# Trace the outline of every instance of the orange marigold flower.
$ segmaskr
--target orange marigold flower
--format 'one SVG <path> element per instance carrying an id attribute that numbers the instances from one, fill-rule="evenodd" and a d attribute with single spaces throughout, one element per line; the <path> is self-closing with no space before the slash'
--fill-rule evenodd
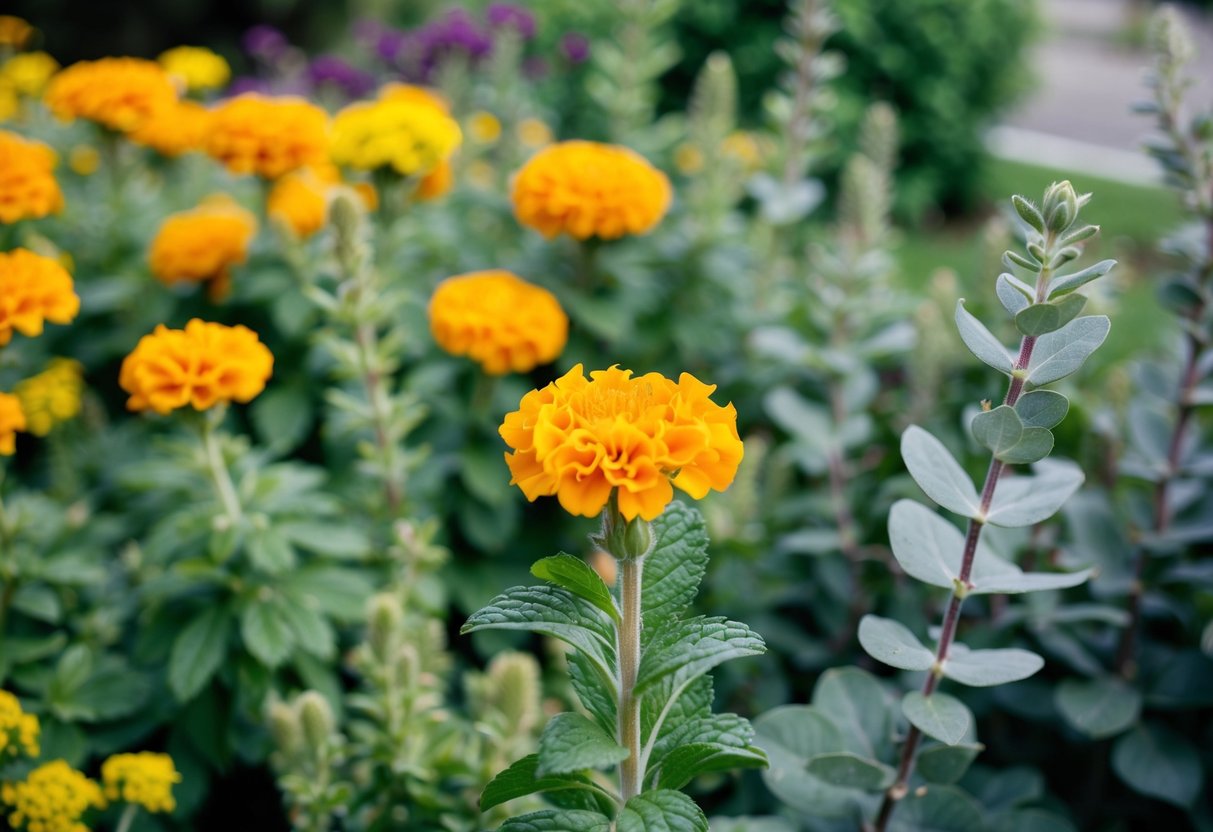
<path id="1" fill-rule="evenodd" d="M 340 176 L 333 165 L 321 165 L 290 173 L 276 181 L 267 198 L 267 213 L 272 221 L 289 230 L 292 234 L 301 239 L 307 238 L 319 231 L 326 224 L 330 192 L 341 184 Z M 371 183 L 356 183 L 352 187 L 369 212 L 377 208 L 377 195 Z"/>
<path id="2" fill-rule="evenodd" d="M 699 500 L 712 489 L 722 491 L 732 483 L 743 455 L 733 405 L 719 406 L 709 399 L 715 388 L 684 372 L 676 383 L 655 372 L 634 379 L 630 371 L 614 368 L 592 372 L 587 381 L 579 364 L 559 380 L 523 397 L 519 410 L 507 415 L 499 433 L 514 452 L 505 454 L 513 479 L 529 500 L 554 494 L 568 513 L 592 517 L 601 511 L 617 487 L 618 508 L 625 518 L 655 519 L 673 498 L 673 485 Z"/>
<path id="3" fill-rule="evenodd" d="M 466 355 L 479 363 L 487 374 L 500 375 L 510 372 L 527 372 L 539 364 L 551 362 L 560 355 L 567 341 L 568 319 L 555 296 L 545 289 L 530 283 L 507 271 L 489 270 L 451 277 L 438 286 L 429 304 L 430 327 L 434 338 L 443 349 L 454 355 Z"/>
<path id="4" fill-rule="evenodd" d="M 324 110 L 301 98 L 288 96 L 272 97 L 249 93 L 225 101 L 214 110 L 205 150 L 234 173 L 259 175 L 272 180 L 299 168 L 326 162 L 328 153 L 328 117 Z"/>
<path id="5" fill-rule="evenodd" d="M 516 174 L 512 191 L 514 211 L 518 221 L 550 238 L 564 232 L 580 240 L 595 236 L 606 240 L 648 232 L 660 221 L 669 207 L 671 190 L 668 178 L 635 152 L 623 147 L 584 141 L 566 141 L 551 146 L 535 154 Z"/>
<path id="6" fill-rule="evenodd" d="M 63 207 L 63 196 L 53 172 L 57 159 L 55 152 L 43 143 L 26 139 L 12 132 L 0 130 L 0 223 L 10 224 L 23 219 L 39 218 L 58 211 Z"/>
<path id="7" fill-rule="evenodd" d="M 177 157 L 187 152 L 201 150 L 208 139 L 211 123 L 211 111 L 200 103 L 190 100 L 182 100 L 158 112 L 127 135 L 131 141 L 150 148 L 167 157 Z"/>
<path id="8" fill-rule="evenodd" d="M 441 162 L 431 171 L 422 178 L 418 185 L 416 192 L 416 198 L 422 201 L 428 201 L 440 198 L 452 190 L 454 179 L 452 166 L 449 159 Z"/>
<path id="9" fill-rule="evenodd" d="M 0 15 L 0 46 L 12 47 L 18 49 L 22 48 L 34 33 L 34 27 L 22 18 L 10 15 Z"/>
<path id="10" fill-rule="evenodd" d="M 29 337 L 41 335 L 46 321 L 58 324 L 69 324 L 79 311 L 80 301 L 74 290 L 72 278 L 63 266 L 55 260 L 19 247 L 8 253 L 0 253 L 0 345 L 10 342 L 14 329 Z"/>
<path id="11" fill-rule="evenodd" d="M 196 208 L 170 215 L 162 224 L 149 249 L 149 264 L 154 275 L 166 284 L 210 281 L 212 296 L 223 297 L 230 284 L 230 268 L 246 261 L 250 242 L 256 234 L 257 224 L 254 215 L 225 195 L 220 194 L 207 198 Z"/>
<path id="12" fill-rule="evenodd" d="M 0 393 L 0 455 L 12 455 L 15 451 L 15 436 L 17 432 L 24 432 L 27 428 L 27 420 L 18 397 L 8 393 Z M 0 746 L 1 751 L 4 746 Z"/>
<path id="13" fill-rule="evenodd" d="M 64 120 L 84 118 L 119 131 L 129 131 L 137 128 L 159 111 L 170 108 L 177 99 L 176 91 L 170 78 L 156 62 L 137 58 L 121 57 L 79 62 L 60 72 L 52 78 L 44 95 L 44 101 L 55 115 Z"/>
<path id="14" fill-rule="evenodd" d="M 204 410 L 220 403 L 236 402 L 247 403 L 261 393 L 272 372 L 273 357 L 253 331 L 241 325 L 233 327 L 192 319 L 182 331 L 158 325 L 152 334 L 144 336 L 122 364 L 119 383 L 130 396 L 127 403 L 128 409 L 140 411 L 151 409 L 163 415 L 188 405 L 197 410 Z"/>

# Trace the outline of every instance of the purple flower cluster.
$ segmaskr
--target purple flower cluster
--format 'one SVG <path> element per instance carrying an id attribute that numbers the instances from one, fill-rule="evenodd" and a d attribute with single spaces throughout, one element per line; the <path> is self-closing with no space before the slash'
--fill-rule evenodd
<path id="1" fill-rule="evenodd" d="M 357 68 L 344 59 L 333 55 L 323 55 L 316 58 L 308 65 L 306 74 L 309 81 L 315 87 L 333 86 L 351 98 L 361 98 L 375 88 L 376 82 L 372 74 Z"/>
<path id="2" fill-rule="evenodd" d="M 524 40 L 531 40 L 536 34 L 536 21 L 534 15 L 524 7 L 508 3 L 494 2 L 489 5 L 486 11 L 486 19 L 490 27 L 496 30 L 511 28 Z"/>

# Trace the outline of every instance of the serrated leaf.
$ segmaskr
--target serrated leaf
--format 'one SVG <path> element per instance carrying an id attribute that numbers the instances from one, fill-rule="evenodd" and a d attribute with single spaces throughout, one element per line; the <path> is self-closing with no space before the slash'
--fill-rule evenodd
<path id="1" fill-rule="evenodd" d="M 1063 718 L 1078 731 L 1094 739 L 1102 739 L 1116 735 L 1133 725 L 1139 719 L 1142 703 L 1141 693 L 1117 677 L 1102 677 L 1088 680 L 1066 679 L 1055 690 L 1054 701 Z"/>
<path id="2" fill-rule="evenodd" d="M 605 670 L 615 667 L 614 629 L 611 620 L 592 604 L 559 587 L 519 587 L 508 589 L 470 617 L 460 630 L 463 634 L 488 629 L 524 630 L 559 639 L 584 652 Z"/>
<path id="3" fill-rule="evenodd" d="M 760 655 L 765 652 L 765 645 L 761 637 L 744 624 L 719 617 L 700 617 L 672 623 L 665 631 L 657 634 L 642 657 L 635 690 L 638 694 L 669 675 L 682 683 L 696 678 L 722 663 L 740 657 Z"/>
<path id="4" fill-rule="evenodd" d="M 708 832 L 707 818 L 691 798 L 677 791 L 662 789 L 645 792 L 629 800 L 619 814 L 616 823 L 616 832 Z"/>
<path id="5" fill-rule="evenodd" d="M 587 790 L 593 788 L 585 776 L 575 774 L 541 777 L 537 774 L 539 758 L 536 753 L 520 759 L 498 774 L 485 788 L 480 799 L 480 811 L 485 811 L 513 799 L 536 793 L 574 789 L 579 790 Z"/>
<path id="6" fill-rule="evenodd" d="M 1030 464 L 1040 461 L 1050 454 L 1054 446 L 1054 436 L 1048 429 L 1037 427 L 1024 427 L 1019 440 L 1011 448 L 995 453 L 996 458 L 1007 464 Z"/>
<path id="7" fill-rule="evenodd" d="M 539 763 L 535 773 L 540 777 L 573 773 L 589 769 L 606 769 L 629 757 L 628 749 L 620 745 L 598 725 L 580 714 L 572 713 L 560 713 L 551 719 L 540 737 L 538 748 Z"/>
<path id="8" fill-rule="evenodd" d="M 861 620 L 858 630 L 858 638 L 861 645 L 870 656 L 888 665 L 902 669 L 916 671 L 929 669 L 935 662 L 934 654 L 921 643 L 908 628 L 896 621 L 868 614 Z"/>
<path id="9" fill-rule="evenodd" d="M 595 812 L 578 810 L 546 809 L 508 820 L 499 828 L 497 832 L 612 832 L 612 824 L 606 817 Z"/>
<path id="10" fill-rule="evenodd" d="M 1049 294 L 1050 298 L 1062 296 L 1109 272 L 1116 264 L 1115 260 L 1108 259 L 1099 262 L 1072 274 L 1055 277 L 1050 287 Z"/>
<path id="11" fill-rule="evenodd" d="M 995 686 L 1021 680 L 1032 676 L 1044 666 L 1044 660 L 1039 655 L 1019 648 L 956 651 L 950 654 L 943 666 L 943 672 L 946 677 L 966 685 L 977 687 Z"/>
<path id="12" fill-rule="evenodd" d="M 1077 316 L 1086 304 L 1085 296 L 1070 294 L 1058 301 L 1033 304 L 1015 314 L 1015 326 L 1024 335 L 1036 337 L 1058 330 Z"/>
<path id="13" fill-rule="evenodd" d="M 730 771 L 746 768 L 765 768 L 768 764 L 767 755 L 759 748 L 750 746 L 742 748 L 716 742 L 700 742 L 680 746 L 672 750 L 663 760 L 658 772 L 656 787 L 662 789 L 680 789 L 702 774 Z"/>
<path id="14" fill-rule="evenodd" d="M 615 730 L 617 719 L 617 711 L 614 693 L 609 682 L 602 675 L 591 659 L 579 651 L 571 651 L 568 655 L 570 681 L 581 703 L 603 729 L 608 732 Z"/>
<path id="15" fill-rule="evenodd" d="M 665 622 L 682 615 L 697 595 L 699 586 L 706 572 L 708 557 L 708 541 L 705 523 L 699 510 L 674 500 L 653 523 L 653 531 L 656 537 L 654 549 L 645 560 L 642 593 L 642 621 L 647 631 L 656 631 Z"/>
<path id="16" fill-rule="evenodd" d="M 971 480 L 944 445 L 930 433 L 917 426 L 909 426 L 901 437 L 901 453 L 907 468 L 918 485 L 930 498 L 943 507 L 967 517 L 977 517 L 980 504 L 977 492 Z"/>
<path id="17" fill-rule="evenodd" d="M 1013 359 L 1004 345 L 974 316 L 964 306 L 964 298 L 957 300 L 955 320 L 962 339 L 971 352 L 985 364 L 1003 373 L 1010 374 L 1014 365 Z"/>
<path id="18" fill-rule="evenodd" d="M 963 703 L 951 696 L 937 692 L 928 697 L 917 691 L 910 691 L 902 698 L 902 711 L 908 721 L 925 734 L 951 746 L 956 745 L 962 741 L 973 723 L 972 714 Z"/>
<path id="19" fill-rule="evenodd" d="M 1024 428 L 1014 408 L 1006 405 L 1002 405 L 989 411 L 978 413 L 971 422 L 971 432 L 976 440 L 996 456 L 1015 447 L 1023 436 Z"/>
<path id="20" fill-rule="evenodd" d="M 962 777 L 978 754 L 986 747 L 979 743 L 963 743 L 955 745 L 937 745 L 924 749 L 917 758 L 916 767 L 919 774 L 929 782 L 941 784 L 955 783 Z"/>
<path id="21" fill-rule="evenodd" d="M 893 768 L 878 761 L 862 757 L 850 752 L 837 752 L 813 757 L 808 762 L 807 769 L 809 773 L 832 785 L 876 792 L 890 786 L 897 775 Z"/>
<path id="22" fill-rule="evenodd" d="M 244 608 L 241 617 L 241 635 L 244 644 L 251 654 L 268 667 L 275 668 L 284 662 L 292 652 L 294 645 L 294 638 L 291 628 L 275 603 L 264 601 L 254 601 Z"/>
<path id="23" fill-rule="evenodd" d="M 862 669 L 851 667 L 830 669 L 821 675 L 814 689 L 812 701 L 814 706 L 837 726 L 842 733 L 842 746 L 836 750 L 850 750 L 866 758 L 883 759 L 891 745 L 892 729 L 889 718 L 891 699 L 876 678 Z"/>
<path id="24" fill-rule="evenodd" d="M 1189 808 L 1200 793 L 1203 774 L 1200 759 L 1196 750 L 1188 740 L 1161 725 L 1143 723 L 1117 740 L 1113 749 L 1112 766 L 1123 781 L 1140 793 L 1163 800 L 1184 808 Z"/>
<path id="25" fill-rule="evenodd" d="M 1030 305 L 1031 299 L 1015 286 L 1010 275 L 1004 273 L 999 275 L 995 286 L 996 294 L 1004 308 L 1009 314 L 1014 315 Z"/>
<path id="26" fill-rule="evenodd" d="M 1106 340 L 1110 327 L 1110 320 L 1105 316 L 1088 316 L 1075 319 L 1062 328 L 1039 337 L 1034 346 L 1027 372 L 1027 382 L 1030 386 L 1037 387 L 1056 381 L 1078 370 L 1086 360 Z"/>
<path id="27" fill-rule="evenodd" d="M 1081 469 L 1072 462 L 1060 460 L 1044 460 L 1034 465 L 1034 476 L 1004 476 L 997 486 L 986 520 L 993 525 L 1008 527 L 1030 526 L 1042 522 L 1055 514 L 1065 502 L 1081 485 L 1085 478 Z"/>
<path id="28" fill-rule="evenodd" d="M 616 620 L 620 621 L 620 616 L 608 587 L 599 574 L 579 558 L 562 553 L 555 556 L 544 558 L 534 563 L 531 568 L 531 574 L 538 578 L 557 585 L 590 602 Z"/>
<path id="29" fill-rule="evenodd" d="M 1069 410 L 1069 400 L 1063 395 L 1051 390 L 1042 389 L 1024 393 L 1015 404 L 1015 409 L 1024 426 L 1051 429 L 1063 420 Z"/>
<path id="30" fill-rule="evenodd" d="M 230 632 L 231 620 L 225 607 L 213 606 L 201 612 L 184 627 L 175 639 L 169 660 L 168 677 L 169 684 L 177 699 L 183 702 L 192 698 L 208 682 L 227 655 L 227 642 Z"/>

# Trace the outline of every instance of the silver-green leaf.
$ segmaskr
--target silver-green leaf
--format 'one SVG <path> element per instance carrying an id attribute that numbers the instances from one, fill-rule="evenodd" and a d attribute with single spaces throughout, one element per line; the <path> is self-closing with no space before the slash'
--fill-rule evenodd
<path id="1" fill-rule="evenodd" d="M 977 492 L 969 477 L 943 444 L 927 431 L 917 426 L 910 426 L 902 435 L 901 452 L 908 470 L 918 485 L 930 498 L 943 507 L 967 517 L 976 517 L 979 513 L 979 500 Z"/>
<path id="2" fill-rule="evenodd" d="M 905 694 L 902 700 L 902 711 L 908 721 L 922 732 L 948 745 L 956 745 L 962 741 L 973 723 L 972 715 L 968 708 L 956 698 L 937 692 L 928 697 L 917 691 L 912 691 Z"/>
<path id="3" fill-rule="evenodd" d="M 1081 295 L 1070 294 L 1058 301 L 1033 304 L 1015 314 L 1015 323 L 1018 330 L 1024 335 L 1037 337 L 1058 330 L 1076 317 L 1086 304 L 1086 298 Z"/>
<path id="4" fill-rule="evenodd" d="M 1043 658 L 1032 652 L 1017 648 L 970 650 L 961 650 L 959 645 L 954 645 L 953 652 L 944 663 L 943 670 L 945 677 L 969 686 L 978 687 L 996 686 L 1028 678 L 1040 670 L 1044 664 Z"/>
<path id="5" fill-rule="evenodd" d="M 1072 274 L 1060 276 L 1054 279 L 1049 292 L 1050 298 L 1062 296 L 1106 274 L 1116 265 L 1117 261 L 1109 259 L 1099 262 Z"/>
<path id="6" fill-rule="evenodd" d="M 978 358 L 989 366 L 1009 375 L 1013 368 L 1013 360 L 1005 346 L 974 316 L 965 309 L 963 297 L 957 301 L 955 320 L 962 339 L 971 352 Z"/>
<path id="7" fill-rule="evenodd" d="M 1069 400 L 1063 395 L 1051 390 L 1035 390 L 1023 394 L 1015 404 L 1015 409 L 1024 426 L 1051 429 L 1063 420 L 1069 410 Z"/>
<path id="8" fill-rule="evenodd" d="M 1027 375 L 1027 384 L 1036 387 L 1056 381 L 1078 370 L 1086 360 L 1106 340 L 1110 327 L 1109 319 L 1102 315 L 1077 318 L 1060 329 L 1041 336 L 1036 341 L 1029 364 Z"/>
<path id="9" fill-rule="evenodd" d="M 910 630 L 899 622 L 869 614 L 860 621 L 858 632 L 858 638 L 861 645 L 870 656 L 890 666 L 913 671 L 926 670 L 934 664 L 935 659 L 934 654 L 919 641 Z"/>
<path id="10" fill-rule="evenodd" d="M 1074 728 L 1093 739 L 1102 739 L 1113 736 L 1131 727 L 1139 719 L 1142 703 L 1142 695 L 1138 690 L 1116 677 L 1102 677 L 1087 680 L 1067 679 L 1058 686 L 1054 694 L 1054 701 L 1063 718 Z"/>
<path id="11" fill-rule="evenodd" d="M 878 791 L 891 785 L 896 775 L 895 769 L 885 764 L 850 752 L 835 752 L 814 757 L 809 760 L 807 768 L 810 774 L 832 785 L 869 791 Z"/>
<path id="12" fill-rule="evenodd" d="M 1017 527 L 1034 525 L 1054 515 L 1084 481 L 1084 475 L 1081 469 L 1072 462 L 1060 460 L 1045 460 L 1035 464 L 1033 476 L 1004 476 L 999 483 L 986 518 L 990 524 L 1007 527 Z"/>

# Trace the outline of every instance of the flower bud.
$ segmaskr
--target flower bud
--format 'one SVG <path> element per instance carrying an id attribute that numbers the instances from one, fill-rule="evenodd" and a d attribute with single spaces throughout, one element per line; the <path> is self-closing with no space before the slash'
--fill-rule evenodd
<path id="1" fill-rule="evenodd" d="M 303 734 L 297 710 L 291 705 L 280 700 L 273 700 L 268 707 L 268 718 L 269 728 L 275 747 L 281 752 L 289 756 L 296 754 L 303 744 Z"/>
<path id="2" fill-rule="evenodd" d="M 311 749 L 319 749 L 329 742 L 335 730 L 335 721 L 331 706 L 323 696 L 315 691 L 306 691 L 297 698 L 297 705 L 304 738 Z"/>
<path id="3" fill-rule="evenodd" d="M 401 623 L 401 612 L 396 598 L 389 594 L 379 594 L 371 598 L 368 603 L 368 626 L 367 641 L 371 651 L 377 661 L 382 664 L 389 661 L 396 643 Z"/>
<path id="4" fill-rule="evenodd" d="M 1055 183 L 1046 190 L 1042 204 L 1042 211 L 1046 219 L 1047 228 L 1054 233 L 1061 233 L 1071 226 L 1077 217 L 1079 204 L 1078 198 L 1071 183 L 1066 180 L 1059 183 Z"/>

